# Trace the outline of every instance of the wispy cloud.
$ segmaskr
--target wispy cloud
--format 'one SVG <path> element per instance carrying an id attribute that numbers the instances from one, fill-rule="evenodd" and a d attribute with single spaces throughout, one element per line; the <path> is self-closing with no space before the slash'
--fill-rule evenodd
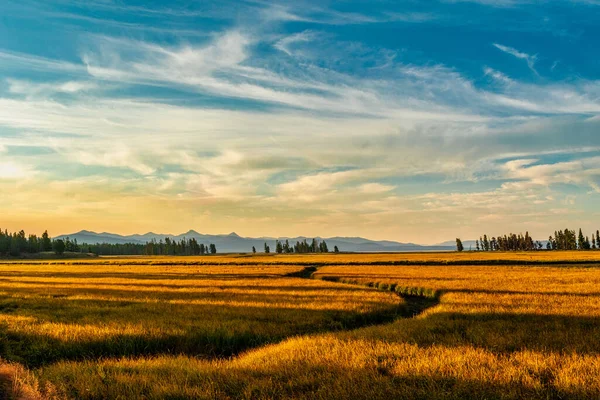
<path id="1" fill-rule="evenodd" d="M 31 170 L 29 166 L 10 161 L 2 161 L 0 164 L 0 180 L 14 180 L 18 179 L 31 178 L 35 173 L 35 171 Z"/>
<path id="2" fill-rule="evenodd" d="M 289 55 L 292 55 L 292 51 L 291 47 L 296 43 L 306 43 L 314 40 L 318 35 L 314 32 L 308 31 L 304 31 L 283 38 L 279 40 L 275 43 L 274 47 L 280 50 Z"/>
<path id="3" fill-rule="evenodd" d="M 454 3 L 459 3 L 463 2 L 468 3 L 474 3 L 494 7 L 499 7 L 503 8 L 507 7 L 511 7 L 528 2 L 528 0 L 522 1 L 524 0 L 444 0 L 445 2 Z"/>
<path id="4" fill-rule="evenodd" d="M 530 70 L 534 72 L 537 75 L 539 75 L 535 68 L 535 64 L 537 60 L 537 55 L 530 55 L 526 53 L 518 51 L 514 48 L 495 43 L 493 45 L 500 50 L 517 58 L 525 60 Z"/>
<path id="5" fill-rule="evenodd" d="M 294 7 L 290 6 L 289 3 L 280 3 L 256 1 L 256 3 L 266 6 L 260 13 L 265 19 L 274 21 L 303 22 L 326 25 L 352 25 L 373 24 L 394 22 L 415 23 L 419 23 L 428 22 L 437 18 L 433 14 L 424 12 L 398 12 L 386 11 L 374 14 L 370 13 L 348 12 L 338 11 L 334 9 L 321 7 L 314 4 L 303 4 L 302 6 Z"/>
<path id="6" fill-rule="evenodd" d="M 514 83 L 514 81 L 509 77 L 505 74 L 501 72 L 485 66 L 484 71 L 485 75 L 491 76 L 492 78 L 501 83 L 510 85 Z"/>
<path id="7" fill-rule="evenodd" d="M 27 54 L 25 54 L 16 52 L 0 51 L 0 69 L 19 67 L 42 72 L 57 72 L 79 74 L 86 72 L 84 65 L 75 63 Z"/>
<path id="8" fill-rule="evenodd" d="M 52 83 L 36 83 L 28 81 L 8 79 L 8 91 L 13 94 L 20 94 L 29 96 L 46 95 L 56 93 L 74 94 L 78 93 L 91 91 L 99 88 L 99 83 L 87 81 L 71 81 Z"/>
<path id="9" fill-rule="evenodd" d="M 302 80 L 276 74 L 271 71 L 246 65 L 250 55 L 250 47 L 253 43 L 253 38 L 236 30 L 225 33 L 204 46 L 171 48 L 106 38 L 100 52 L 86 52 L 83 57 L 89 73 L 96 78 L 109 81 L 169 85 L 175 85 L 197 91 L 205 91 L 214 95 L 248 99 L 279 104 L 297 108 L 340 113 L 367 114 L 375 116 L 401 115 L 408 119 L 437 118 L 459 120 L 472 120 L 481 118 L 454 110 L 448 105 L 444 107 L 416 109 L 416 103 L 406 98 L 386 96 L 381 88 L 386 86 L 380 82 L 374 81 L 359 82 L 349 76 L 327 71 L 317 70 L 317 75 L 310 70 L 304 71 Z M 417 67 L 406 68 L 406 73 L 415 74 Z"/>

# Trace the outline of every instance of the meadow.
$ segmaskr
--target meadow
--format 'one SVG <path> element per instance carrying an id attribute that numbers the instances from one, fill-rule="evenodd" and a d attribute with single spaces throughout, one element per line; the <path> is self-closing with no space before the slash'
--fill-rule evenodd
<path id="1" fill-rule="evenodd" d="M 354 253 L 274 254 L 219 254 L 208 256 L 106 256 L 95 258 L 87 258 L 66 260 L 62 259 L 52 259 L 6 260 L 2 263 L 13 263 L 23 265 L 88 265 L 160 265 L 164 266 L 241 265 L 255 266 L 260 265 L 299 266 L 348 265 L 507 265 L 589 264 L 600 263 L 600 251 L 553 251 L 531 252 L 466 252 L 368 253 Z"/>
<path id="2" fill-rule="evenodd" d="M 526 253 L 331 254 L 321 255 L 99 258 L 92 260 L 15 261 L 0 263 L 0 378 L 6 395 L 15 398 L 153 399 L 166 398 L 268 398 L 443 399 L 600 398 L 600 263 L 598 252 L 542 252 Z M 503 260 L 512 265 L 497 265 Z"/>

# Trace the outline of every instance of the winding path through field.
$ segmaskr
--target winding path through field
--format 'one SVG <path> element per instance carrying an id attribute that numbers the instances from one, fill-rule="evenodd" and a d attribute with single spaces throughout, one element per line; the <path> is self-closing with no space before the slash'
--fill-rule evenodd
<path id="1" fill-rule="evenodd" d="M 395 317 L 406 318 L 415 317 L 422 313 L 426 310 L 438 304 L 441 293 L 437 293 L 435 296 L 407 295 L 395 292 L 403 301 L 401 312 Z M 288 277 L 295 277 L 303 279 L 314 279 L 314 273 L 317 272 L 319 267 L 314 265 L 303 268 L 301 271 L 287 274 Z M 345 328 L 347 331 L 363 327 L 365 324 L 357 324 L 357 325 Z M 363 286 L 370 286 L 367 284 L 360 285 L 356 283 L 348 283 L 336 281 L 332 281 L 339 284 L 349 284 Z M 390 322 L 392 321 L 379 321 L 376 323 L 370 325 L 378 325 Z M 383 289 L 374 288 L 374 290 L 378 290 L 385 291 Z"/>

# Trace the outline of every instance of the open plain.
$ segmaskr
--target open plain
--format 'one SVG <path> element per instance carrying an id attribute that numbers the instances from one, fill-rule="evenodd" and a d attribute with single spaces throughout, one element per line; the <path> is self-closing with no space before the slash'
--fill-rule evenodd
<path id="1" fill-rule="evenodd" d="M 103 257 L 83 260 L 7 261 L 0 264 L 0 378 L 6 398 L 82 398 L 86 399 L 173 398 L 402 398 L 445 399 L 595 398 L 600 397 L 600 252 L 350 254 L 310 255 L 223 255 L 199 257 Z"/>

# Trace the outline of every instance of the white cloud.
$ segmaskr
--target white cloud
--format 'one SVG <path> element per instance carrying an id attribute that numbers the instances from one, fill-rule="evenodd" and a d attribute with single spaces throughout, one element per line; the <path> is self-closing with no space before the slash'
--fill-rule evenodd
<path id="1" fill-rule="evenodd" d="M 94 82 L 84 81 L 71 81 L 52 83 L 35 83 L 28 81 L 9 79 L 7 81 L 9 86 L 8 91 L 14 94 L 21 94 L 29 96 L 44 95 L 50 95 L 56 93 L 60 93 L 73 94 L 81 92 L 85 92 L 98 89 L 98 84 Z"/>
<path id="2" fill-rule="evenodd" d="M 517 49 L 499 44 L 495 43 L 493 45 L 500 50 L 517 58 L 525 60 L 529 68 L 537 75 L 539 74 L 535 68 L 535 64 L 537 60 L 537 55 L 530 55 L 526 53 L 518 51 Z"/>
<path id="3" fill-rule="evenodd" d="M 85 66 L 69 62 L 26 54 L 15 52 L 0 51 L 0 69 L 10 67 L 25 68 L 28 70 L 33 70 L 45 72 L 57 72 L 73 74 L 81 74 L 85 73 Z"/>
<path id="4" fill-rule="evenodd" d="M 394 190 L 396 187 L 392 185 L 386 185 L 379 183 L 365 183 L 367 184 L 360 185 L 358 189 L 360 191 L 366 194 L 377 194 L 386 193 Z"/>
<path id="5" fill-rule="evenodd" d="M 543 164 L 535 159 L 521 159 L 509 161 L 504 164 L 503 168 L 506 172 L 506 178 L 518 180 L 513 182 L 504 185 L 524 188 L 538 185 L 543 186 L 549 186 L 555 184 L 570 184 L 585 185 L 594 188 L 600 181 L 600 157 L 586 157 L 572 161 Z"/>
<path id="6" fill-rule="evenodd" d="M 514 81 L 509 77 L 503 73 L 501 72 L 488 67 L 487 66 L 484 70 L 485 75 L 491 76 L 492 78 L 501 83 L 509 85 L 514 83 Z"/>
<path id="7" fill-rule="evenodd" d="M 0 161 L 0 179 L 9 180 L 21 179 L 26 178 L 30 178 L 36 173 L 27 166 L 11 161 Z"/>
<path id="8" fill-rule="evenodd" d="M 313 41 L 317 36 L 316 32 L 306 31 L 287 36 L 279 40 L 275 43 L 274 47 L 287 54 L 291 56 L 293 52 L 292 47 L 294 44 L 301 43 L 305 43 Z"/>

